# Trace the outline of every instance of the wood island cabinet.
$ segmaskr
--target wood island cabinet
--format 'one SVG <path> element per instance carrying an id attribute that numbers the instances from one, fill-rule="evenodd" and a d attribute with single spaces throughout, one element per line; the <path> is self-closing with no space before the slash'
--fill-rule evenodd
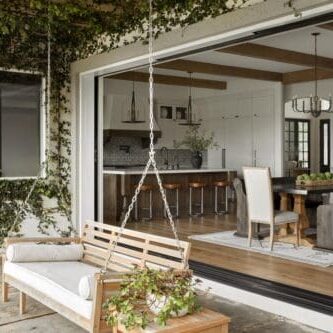
<path id="1" fill-rule="evenodd" d="M 228 180 L 232 181 L 237 175 L 236 171 L 224 169 L 201 169 L 197 170 L 189 169 L 183 170 L 161 170 L 160 175 L 163 183 L 176 183 L 181 184 L 179 195 L 179 217 L 187 217 L 189 213 L 189 191 L 188 184 L 191 182 L 202 182 L 208 185 L 204 188 L 204 213 L 214 213 L 214 189 L 213 182 L 220 180 Z M 104 201 L 103 216 L 104 223 L 113 224 L 118 224 L 127 208 L 134 193 L 135 188 L 141 177 L 142 170 L 138 170 L 126 169 L 127 170 L 106 169 L 104 172 Z M 156 187 L 153 192 L 153 218 L 163 218 L 164 212 L 162 199 L 157 186 L 156 177 L 151 171 L 146 178 L 145 183 L 152 184 Z M 140 194 L 138 202 L 139 207 L 146 207 L 149 205 L 148 200 L 148 195 Z M 168 198 L 169 204 L 173 205 L 175 201 L 175 194 L 168 192 Z M 193 202 L 197 202 L 200 200 L 199 191 L 194 191 L 193 198 Z"/>

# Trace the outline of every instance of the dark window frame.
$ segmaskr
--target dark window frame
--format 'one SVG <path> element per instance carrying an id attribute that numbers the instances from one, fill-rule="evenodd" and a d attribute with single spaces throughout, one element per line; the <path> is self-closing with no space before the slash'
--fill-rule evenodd
<path id="1" fill-rule="evenodd" d="M 311 169 L 311 123 L 309 119 L 289 118 L 285 118 L 284 133 L 284 156 L 287 152 L 289 161 L 294 160 L 290 158 L 293 153 L 296 161 L 302 163 L 297 167 L 303 167 L 307 169 Z M 306 132 L 305 129 L 300 130 L 300 124 L 307 124 L 308 127 Z M 304 143 L 308 143 L 308 148 L 306 151 L 304 148 Z M 308 137 L 307 140 L 304 140 L 304 134 L 307 133 Z M 299 160 L 299 154 L 302 153 L 303 159 Z M 308 155 L 307 159 L 304 159 L 304 154 L 307 153 Z M 299 144 L 302 143 L 303 147 L 300 151 Z M 299 135 L 302 134 L 302 141 L 299 140 Z M 293 141 L 293 151 L 290 150 Z M 286 130 L 286 123 L 288 123 L 288 130 Z M 293 125 L 293 130 L 290 129 L 292 123 Z M 288 133 L 288 139 L 286 139 L 286 133 Z M 288 145 L 288 147 L 285 146 Z"/>
<path id="2" fill-rule="evenodd" d="M 320 122 L 320 162 L 320 172 L 330 172 L 331 158 L 330 154 L 331 148 L 330 138 L 331 132 L 331 123 L 330 119 L 321 119 Z M 323 126 L 326 125 L 328 126 L 328 163 L 326 166 L 323 162 L 324 158 L 324 151 L 323 132 Z"/>

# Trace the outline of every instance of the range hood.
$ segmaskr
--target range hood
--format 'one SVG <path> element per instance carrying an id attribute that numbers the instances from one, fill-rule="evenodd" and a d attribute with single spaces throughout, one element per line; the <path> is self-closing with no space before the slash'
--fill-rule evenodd
<path id="1" fill-rule="evenodd" d="M 138 95 L 136 97 L 136 101 L 137 109 L 140 110 L 138 117 L 142 122 L 133 123 L 123 122 L 128 118 L 131 107 L 131 95 L 123 95 L 109 94 L 105 96 L 104 103 L 104 117 L 103 121 L 104 125 L 104 137 L 123 136 L 134 136 L 144 138 L 149 138 L 150 129 L 149 128 L 149 103 L 148 99 Z M 156 138 L 161 137 L 161 131 L 154 118 L 154 133 Z"/>

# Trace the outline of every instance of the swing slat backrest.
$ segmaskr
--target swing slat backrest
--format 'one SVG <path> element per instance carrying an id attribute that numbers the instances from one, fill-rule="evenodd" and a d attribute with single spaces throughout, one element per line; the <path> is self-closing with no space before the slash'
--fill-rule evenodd
<path id="1" fill-rule="evenodd" d="M 173 239 L 163 237 L 127 229 L 123 229 L 117 244 L 112 255 L 112 259 L 108 264 L 107 268 L 113 271 L 123 272 L 130 270 L 136 265 L 140 267 L 146 266 L 152 268 L 171 269 L 185 269 L 184 265 L 181 260 L 181 255 L 179 251 L 177 241 Z M 117 237 L 120 232 L 120 228 L 115 226 L 100 223 L 91 221 L 88 221 L 84 227 L 81 241 L 84 247 L 84 254 L 83 261 L 103 268 L 108 257 L 108 252 L 112 247 L 112 243 Z M 180 246 L 183 251 L 184 257 L 187 261 L 190 251 L 190 242 L 180 241 Z"/>

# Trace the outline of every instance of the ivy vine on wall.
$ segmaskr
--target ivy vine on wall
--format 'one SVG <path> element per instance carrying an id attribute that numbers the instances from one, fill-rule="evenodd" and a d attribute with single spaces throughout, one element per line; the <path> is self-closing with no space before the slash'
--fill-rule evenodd
<path id="1" fill-rule="evenodd" d="M 149 11 L 148 0 L 73 0 L 69 1 L 49 0 L 5 0 L 0 2 L 0 67 L 7 69 L 16 69 L 40 72 L 47 76 L 47 56 L 48 28 L 51 33 L 51 88 L 50 111 L 47 117 L 49 132 L 47 151 L 47 177 L 39 181 L 29 203 L 20 216 L 20 222 L 30 213 L 39 219 L 39 230 L 46 234 L 50 225 L 56 226 L 56 221 L 43 207 L 43 196 L 57 199 L 59 212 L 71 219 L 71 211 L 70 178 L 71 172 L 70 157 L 71 153 L 70 112 L 69 96 L 70 88 L 70 66 L 72 62 L 99 53 L 108 51 L 119 46 L 120 42 L 126 44 L 147 38 L 146 24 Z M 177 27 L 185 27 L 209 17 L 214 17 L 250 4 L 252 0 L 153 0 L 154 14 L 153 22 L 155 38 L 161 33 Z M 15 181 L 0 179 L 0 242 L 6 235 L 13 223 L 19 205 L 26 197 L 34 180 L 25 180 Z M 293 1 L 289 0 L 288 5 L 293 6 Z M 131 34 L 131 38 L 123 38 Z M 19 232 L 19 225 L 15 230 Z"/>

